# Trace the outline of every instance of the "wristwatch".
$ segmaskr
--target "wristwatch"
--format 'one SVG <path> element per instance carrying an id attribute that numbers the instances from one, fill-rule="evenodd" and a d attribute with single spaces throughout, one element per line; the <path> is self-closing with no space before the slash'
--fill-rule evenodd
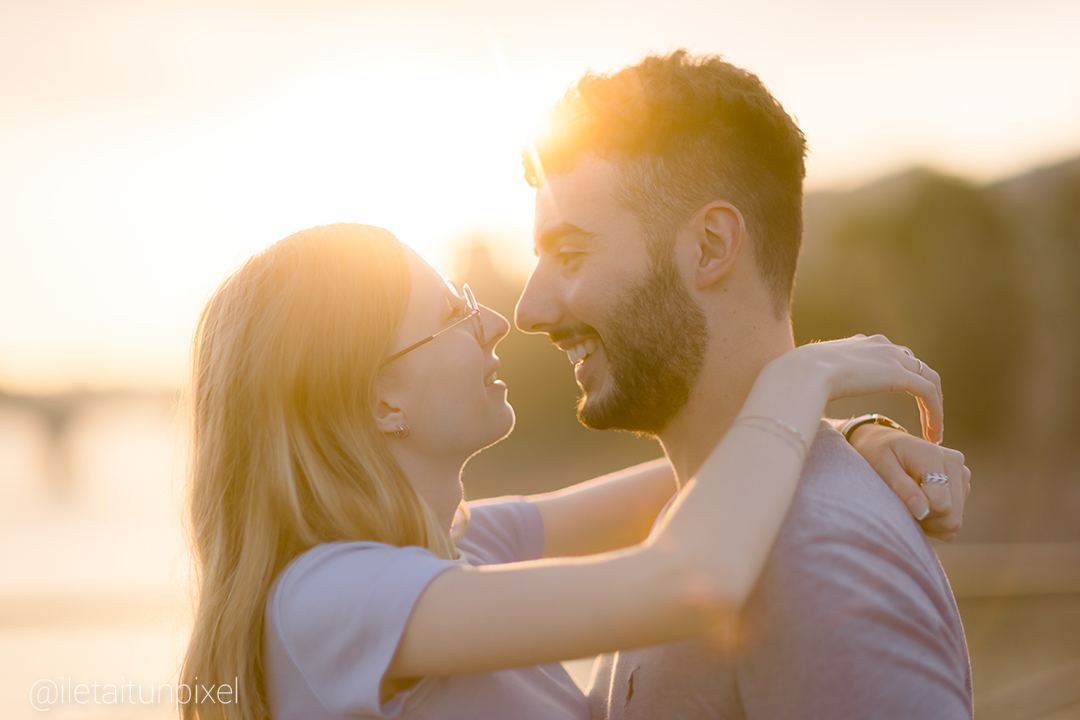
<path id="1" fill-rule="evenodd" d="M 846 441 L 850 442 L 852 433 L 859 427 L 866 424 L 875 424 L 882 425 L 896 429 L 906 433 L 908 432 L 903 426 L 884 415 L 876 414 L 866 414 L 849 419 L 840 429 Z"/>

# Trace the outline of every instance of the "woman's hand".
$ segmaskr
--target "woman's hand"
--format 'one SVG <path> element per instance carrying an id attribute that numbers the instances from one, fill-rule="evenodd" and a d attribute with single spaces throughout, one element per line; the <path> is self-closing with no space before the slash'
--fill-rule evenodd
<path id="1" fill-rule="evenodd" d="M 905 504 L 929 536 L 944 541 L 953 541 L 962 524 L 965 501 L 970 489 L 970 470 L 964 463 L 964 455 L 958 451 L 927 442 L 890 427 L 869 423 L 855 429 L 850 439 L 852 445 Z M 934 483 L 920 484 L 918 479 L 929 473 L 939 473 L 948 477 L 948 484 Z"/>
<path id="2" fill-rule="evenodd" d="M 882 335 L 869 336 L 857 335 L 846 339 L 803 345 L 771 362 L 763 372 L 786 374 L 799 383 L 819 383 L 828 400 L 882 393 L 905 392 L 914 396 L 919 405 L 923 436 L 931 442 L 940 443 L 943 435 L 943 407 L 939 375 L 919 359 L 906 347 L 895 345 Z"/>
<path id="3" fill-rule="evenodd" d="M 902 500 L 930 536 L 950 541 L 961 526 L 964 502 L 969 486 L 970 471 L 964 466 L 963 454 L 939 446 L 943 433 L 943 409 L 939 375 L 905 347 L 894 345 L 881 335 L 869 337 L 858 335 L 850 338 L 801 346 L 774 361 L 781 371 L 792 373 L 811 382 L 819 382 L 830 400 L 886 392 L 907 392 L 915 397 L 919 405 L 923 435 L 929 442 L 920 441 L 905 434 L 879 426 L 858 428 L 852 438 L 855 447 Z M 938 482 L 919 485 L 913 477 L 923 478 L 927 473 L 938 473 L 948 477 L 948 484 Z"/>

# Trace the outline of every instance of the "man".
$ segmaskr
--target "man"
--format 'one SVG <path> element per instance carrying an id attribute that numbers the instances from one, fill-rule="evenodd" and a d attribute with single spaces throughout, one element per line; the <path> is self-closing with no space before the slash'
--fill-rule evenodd
<path id="1" fill-rule="evenodd" d="M 801 237 L 805 143 L 802 133 L 755 75 L 713 57 L 693 58 L 682 52 L 651 58 L 610 76 L 585 75 L 552 111 L 549 133 L 538 137 L 525 156 L 526 177 L 537 190 L 534 242 L 538 261 L 516 310 L 516 325 L 526 332 L 545 333 L 569 356 L 583 394 L 578 416 L 587 426 L 651 433 L 659 438 L 680 480 L 689 479 L 730 426 L 762 366 L 793 347 L 789 306 Z M 600 658 L 589 694 L 594 716 L 602 718 L 964 718 L 972 715 L 970 671 L 963 631 L 951 591 L 929 543 L 907 510 L 834 429 L 823 424 L 808 458 L 798 494 L 756 589 L 726 642 L 689 642 L 618 653 Z M 957 452 L 946 469 L 961 503 L 968 477 Z"/>

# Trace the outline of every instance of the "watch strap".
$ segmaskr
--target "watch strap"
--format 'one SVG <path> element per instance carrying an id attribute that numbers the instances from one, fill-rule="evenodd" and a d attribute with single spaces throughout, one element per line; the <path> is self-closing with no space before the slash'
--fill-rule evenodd
<path id="1" fill-rule="evenodd" d="M 903 426 L 886 416 L 874 413 L 875 414 L 867 414 L 855 417 L 849 420 L 842 426 L 840 430 L 845 439 L 850 443 L 851 437 L 854 431 L 859 427 L 866 424 L 876 424 L 886 426 L 907 433 L 908 431 Z"/>

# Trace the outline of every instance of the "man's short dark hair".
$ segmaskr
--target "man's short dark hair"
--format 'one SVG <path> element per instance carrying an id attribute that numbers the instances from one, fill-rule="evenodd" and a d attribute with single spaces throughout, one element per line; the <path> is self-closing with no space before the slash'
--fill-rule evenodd
<path id="1" fill-rule="evenodd" d="M 666 56 L 648 56 L 641 62 L 610 75 L 588 74 L 582 77 L 549 112 L 547 131 L 538 134 L 523 153 L 526 180 L 535 188 L 544 176 L 568 172 L 585 156 L 596 156 L 615 163 L 620 170 L 619 202 L 639 216 L 655 259 L 671 254 L 671 238 L 706 203 L 722 199 L 738 207 L 745 219 L 760 272 L 776 298 L 778 312 L 789 309 L 802 233 L 802 187 L 806 146 L 802 132 L 756 75 L 714 56 L 693 57 L 683 49 Z"/>

